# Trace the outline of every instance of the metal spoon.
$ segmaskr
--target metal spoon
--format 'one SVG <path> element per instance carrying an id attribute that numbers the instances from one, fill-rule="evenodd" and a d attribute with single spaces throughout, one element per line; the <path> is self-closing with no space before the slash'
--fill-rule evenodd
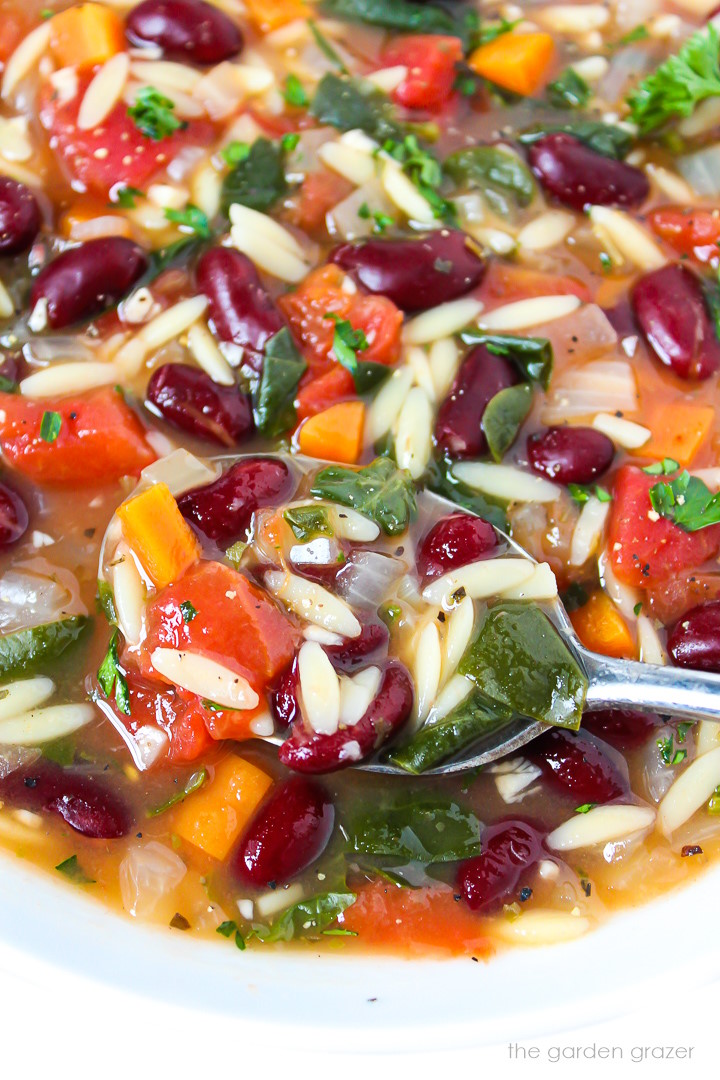
<path id="1" fill-rule="evenodd" d="M 586 711 L 614 708 L 628 708 L 640 711 L 668 713 L 675 717 L 693 721 L 708 720 L 720 723 L 720 675 L 685 669 L 616 659 L 591 652 L 582 645 L 574 630 L 560 598 L 541 605 L 586 674 L 588 681 Z M 516 751 L 546 730 L 547 726 L 538 722 L 518 718 L 490 731 L 454 760 L 425 772 L 423 776 L 452 774 L 491 763 Z M 422 493 L 423 503 L 430 503 L 439 517 L 458 510 L 458 505 L 427 490 Z M 355 767 L 368 771 L 407 776 L 407 772 L 392 764 L 379 761 L 370 761 Z M 536 562 L 531 555 L 501 530 L 496 528 L 496 533 L 510 553 Z M 319 461 L 274 454 L 304 471 L 318 468 Z M 280 746 L 281 736 L 272 736 L 264 740 Z"/>

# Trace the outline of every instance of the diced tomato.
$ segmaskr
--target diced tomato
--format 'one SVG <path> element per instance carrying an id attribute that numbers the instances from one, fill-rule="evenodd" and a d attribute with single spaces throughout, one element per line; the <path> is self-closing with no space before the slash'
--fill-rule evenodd
<path id="1" fill-rule="evenodd" d="M 151 652 L 158 647 L 189 650 L 201 653 L 244 676 L 259 693 L 273 678 L 288 665 L 294 654 L 297 634 L 291 623 L 264 591 L 228 565 L 202 560 L 177 582 L 160 591 L 148 608 L 146 648 Z M 190 621 L 185 621 L 181 607 L 187 601 L 197 612 Z"/>
<path id="2" fill-rule="evenodd" d="M 402 888 L 383 882 L 375 882 L 359 889 L 356 902 L 339 917 L 338 921 L 341 926 L 358 934 L 358 941 L 363 945 L 410 953 L 426 953 L 431 950 L 439 954 L 489 955 L 493 948 L 480 918 L 455 899 L 453 891 L 449 886 L 440 884 L 419 889 Z"/>
<path id="3" fill-rule="evenodd" d="M 653 231 L 679 254 L 686 257 L 694 257 L 698 262 L 716 265 L 720 260 L 720 251 L 718 247 L 720 240 L 720 212 L 695 208 L 673 207 L 661 207 L 649 213 L 648 221 Z"/>
<path id="4" fill-rule="evenodd" d="M 342 177 L 327 170 L 320 170 L 308 174 L 300 187 L 296 203 L 289 213 L 288 218 L 291 224 L 308 233 L 314 233 L 324 229 L 327 212 L 353 191 L 353 185 Z"/>
<path id="5" fill-rule="evenodd" d="M 37 401 L 12 394 L 0 393 L 0 444 L 5 460 L 20 472 L 39 483 L 85 485 L 116 480 L 125 475 L 135 475 L 155 460 L 157 456 L 147 441 L 141 423 L 116 389 L 104 388 L 79 397 Z M 41 438 L 43 415 L 56 412 L 60 418 L 59 432 L 53 442 Z"/>
<path id="6" fill-rule="evenodd" d="M 310 372 L 309 378 L 301 388 L 296 399 L 297 416 L 300 421 L 325 410 L 338 402 L 355 396 L 355 386 L 352 374 L 345 368 L 337 365 L 323 374 L 313 378 Z"/>
<path id="7" fill-rule="evenodd" d="M 661 516 L 656 521 L 648 495 L 650 487 L 659 480 L 634 466 L 624 466 L 619 471 L 615 480 L 609 535 L 609 554 L 614 571 L 621 581 L 637 587 L 646 589 L 683 571 L 701 566 L 704 561 L 717 553 L 720 548 L 720 526 L 712 526 L 690 533 Z"/>
<path id="8" fill-rule="evenodd" d="M 326 265 L 310 273 L 295 291 L 280 298 L 279 304 L 293 331 L 314 374 L 322 374 L 335 362 L 331 355 L 336 324 L 325 316 L 330 312 L 350 322 L 353 328 L 364 331 L 369 345 L 358 357 L 363 361 L 393 364 L 399 359 L 401 342 L 400 337 L 403 314 L 387 297 L 345 292 L 342 286 L 345 276 L 342 270 L 334 265 Z"/>
<path id="9" fill-rule="evenodd" d="M 393 93 L 393 98 L 404 107 L 412 109 L 424 109 L 432 111 L 442 107 L 452 95 L 456 74 L 456 64 L 464 58 L 461 40 L 453 36 L 430 35 L 409 35 L 396 38 L 382 53 L 383 67 L 404 66 L 409 70 L 407 76 Z"/>
<path id="10" fill-rule="evenodd" d="M 99 127 L 81 131 L 77 126 L 78 111 L 89 79 L 81 79 L 77 95 L 69 102 L 60 105 L 49 92 L 41 103 L 40 119 L 50 136 L 50 144 L 71 181 L 79 181 L 96 194 L 106 197 L 114 186 L 129 186 L 141 189 L 153 175 L 167 166 L 182 148 L 191 145 L 206 145 L 213 136 L 213 126 L 204 121 L 190 121 L 185 128 L 157 141 L 143 135 L 129 115 L 127 105 L 121 102 L 116 105 Z"/>
<path id="11" fill-rule="evenodd" d="M 576 295 L 584 302 L 590 302 L 592 298 L 590 290 L 582 281 L 573 277 L 551 274 L 509 265 L 491 260 L 477 296 L 482 300 L 492 301 L 500 300 L 504 303 L 541 296 L 560 295 Z"/>

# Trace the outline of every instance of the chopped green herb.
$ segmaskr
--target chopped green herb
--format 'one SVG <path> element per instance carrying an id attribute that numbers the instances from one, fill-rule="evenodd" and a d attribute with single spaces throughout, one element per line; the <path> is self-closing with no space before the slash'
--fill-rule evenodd
<path id="1" fill-rule="evenodd" d="M 41 419 L 40 434 L 41 439 L 47 443 L 51 444 L 55 442 L 60 432 L 62 424 L 62 418 L 60 413 L 52 411 L 44 411 Z"/>
<path id="2" fill-rule="evenodd" d="M 587 105 L 592 93 L 590 86 L 584 80 L 571 66 L 563 72 L 553 81 L 546 86 L 546 95 L 551 105 L 557 108 L 583 108 Z"/>
<path id="3" fill-rule="evenodd" d="M 197 610 L 191 602 L 186 600 L 181 602 L 179 606 L 184 622 L 187 623 L 191 622 L 198 614 Z"/>
<path id="4" fill-rule="evenodd" d="M 660 756 L 663 763 L 668 766 L 681 764 L 687 756 L 687 749 L 681 749 L 675 750 L 673 736 L 671 735 L 657 740 L 657 745 L 660 751 Z"/>
<path id="5" fill-rule="evenodd" d="M 297 133 L 287 133 L 281 137 L 280 144 L 281 148 L 285 153 L 289 153 L 295 150 L 300 141 L 300 135 Z"/>
<path id="6" fill-rule="evenodd" d="M 235 945 L 240 951 L 244 951 L 246 947 L 245 939 L 234 921 L 226 920 L 216 928 L 216 932 L 229 939 L 232 936 L 234 936 Z"/>
<path id="7" fill-rule="evenodd" d="M 61 873 L 73 883 L 79 885 L 95 884 L 95 880 L 86 875 L 79 863 L 77 855 L 74 854 L 59 864 L 54 868 Z"/>
<path id="8" fill-rule="evenodd" d="M 718 56 L 720 49 L 720 40 L 717 29 L 710 23 L 686 40 L 676 55 L 671 56 L 633 89 L 626 99 L 630 109 L 630 119 L 639 127 L 641 134 L 647 134 L 673 118 L 690 116 L 701 101 L 720 95 L 720 66 Z"/>
<path id="9" fill-rule="evenodd" d="M 575 808 L 575 812 L 581 814 L 585 814 L 594 808 L 598 804 L 592 803 L 585 803 Z"/>
<path id="10" fill-rule="evenodd" d="M 610 50 L 620 47 L 625 46 L 648 39 L 650 35 L 648 29 L 644 24 L 640 24 L 618 39 L 618 41 L 609 46 Z"/>
<path id="11" fill-rule="evenodd" d="M 162 94 L 155 88 L 151 86 L 145 86 L 137 90 L 134 104 L 127 109 L 127 114 L 144 136 L 153 140 L 159 141 L 179 130 L 183 130 L 187 127 L 187 123 L 178 119 L 174 114 L 175 105 L 173 101 Z"/>
<path id="12" fill-rule="evenodd" d="M 449 221 L 454 219 L 455 213 L 453 205 L 442 196 L 439 190 L 443 181 L 443 170 L 438 160 L 428 151 L 421 147 L 415 134 L 407 134 L 401 142 L 390 138 L 384 142 L 382 149 L 402 165 L 403 170 L 431 206 L 435 217 Z"/>
<path id="13" fill-rule="evenodd" d="M 684 471 L 670 481 L 661 481 L 649 489 L 649 500 L 655 512 L 676 524 L 688 532 L 693 532 L 720 522 L 720 493 L 713 494 L 703 481 Z"/>
<path id="14" fill-rule="evenodd" d="M 693 726 L 693 722 L 682 722 L 677 725 L 676 736 L 678 743 L 683 744 L 688 732 Z"/>
<path id="15" fill-rule="evenodd" d="M 190 204 L 182 210 L 166 208 L 164 214 L 168 221 L 189 230 L 197 236 L 204 239 L 210 238 L 212 234 L 208 221 L 207 215 L 194 205 Z"/>
<path id="16" fill-rule="evenodd" d="M 613 268 L 613 263 L 612 259 L 608 253 L 601 251 L 599 254 L 599 260 L 604 273 L 611 273 Z"/>
<path id="17" fill-rule="evenodd" d="M 669 475 L 679 470 L 679 463 L 674 459 L 667 457 L 659 462 L 655 462 L 648 466 L 643 468 L 644 472 L 649 475 Z"/>
<path id="18" fill-rule="evenodd" d="M 642 601 L 641 601 L 634 605 L 633 609 L 635 616 L 639 616 L 641 614 L 643 607 Z"/>
<path id="19" fill-rule="evenodd" d="M 296 75 L 291 73 L 286 77 L 283 95 L 285 102 L 292 107 L 303 108 L 307 106 L 309 102 L 308 96 L 300 80 Z"/>
<path id="20" fill-rule="evenodd" d="M 115 200 L 118 206 L 124 209 L 130 209 L 136 207 L 136 198 L 144 198 L 144 193 L 140 190 L 131 186 L 126 186 L 117 190 Z"/>
<path id="21" fill-rule="evenodd" d="M 222 150 L 220 155 L 228 166 L 233 167 L 246 159 L 250 153 L 251 146 L 248 142 L 232 141 Z"/>
<path id="22" fill-rule="evenodd" d="M 206 769 L 203 767 L 191 775 L 178 791 L 163 803 L 156 807 L 145 810 L 148 818 L 156 817 L 164 813 L 182 801 L 188 796 L 198 790 L 207 780 L 208 774 Z"/>
<path id="23" fill-rule="evenodd" d="M 415 516 L 417 508 L 412 478 L 406 470 L 400 470 L 388 458 L 380 457 L 357 471 L 338 465 L 332 465 L 323 469 L 316 475 L 311 491 L 313 495 L 329 499 L 354 509 L 375 521 L 387 535 L 397 535 L 405 531 L 409 523 Z"/>
<path id="24" fill-rule="evenodd" d="M 385 603 L 378 610 L 378 615 L 385 625 L 390 629 L 397 624 L 402 617 L 402 610 L 400 606 L 396 604 Z"/>
<path id="25" fill-rule="evenodd" d="M 334 537 L 334 532 L 330 523 L 327 508 L 321 505 L 306 505 L 304 506 L 292 507 L 284 511 L 283 515 L 284 519 L 290 526 L 296 539 L 304 544 L 320 535 Z"/>
<path id="26" fill-rule="evenodd" d="M 130 715 L 130 701 L 128 685 L 124 670 L 120 665 L 118 655 L 118 646 L 119 632 L 117 628 L 113 630 L 107 652 L 101 664 L 97 674 L 98 683 L 105 697 L 109 699 L 114 691 L 115 701 L 121 712 L 126 715 Z"/>
<path id="27" fill-rule="evenodd" d="M 97 584 L 96 603 L 98 608 L 105 616 L 108 622 L 113 623 L 117 621 L 117 615 L 114 600 L 113 590 L 108 583 L 102 580 L 98 580 Z"/>
<path id="28" fill-rule="evenodd" d="M 322 933 L 325 936 L 350 937 L 356 937 L 359 935 L 356 931 L 340 928 L 331 928 L 333 929 L 323 930 Z"/>
<path id="29" fill-rule="evenodd" d="M 572 482 L 567 485 L 568 492 L 574 501 L 582 504 L 586 503 L 593 494 L 600 502 L 606 503 L 612 501 L 612 496 L 606 489 L 598 485 L 591 488 Z"/>
<path id="30" fill-rule="evenodd" d="M 351 371 L 357 362 L 357 352 L 365 351 L 369 344 L 363 329 L 354 329 L 349 321 L 343 319 L 334 312 L 327 312 L 324 316 L 325 320 L 333 321 L 335 325 L 333 344 L 333 351 L 338 362 Z"/>
<path id="31" fill-rule="evenodd" d="M 40 10 L 40 17 L 45 20 L 52 18 L 55 12 L 50 9 L 45 8 Z"/>
<path id="32" fill-rule="evenodd" d="M 343 912 L 356 901 L 356 893 L 327 892 L 301 901 L 285 910 L 269 927 L 256 924 L 253 925 L 252 935 L 267 943 L 290 940 L 297 935 L 304 933 L 322 934 L 332 925 Z"/>
<path id="33" fill-rule="evenodd" d="M 709 800 L 707 804 L 707 809 L 709 813 L 715 815 L 720 814 L 720 786 L 718 786 Z"/>
<path id="34" fill-rule="evenodd" d="M 225 555 L 228 560 L 237 568 L 241 561 L 244 553 L 248 545 L 243 541 L 237 541 L 226 550 Z"/>

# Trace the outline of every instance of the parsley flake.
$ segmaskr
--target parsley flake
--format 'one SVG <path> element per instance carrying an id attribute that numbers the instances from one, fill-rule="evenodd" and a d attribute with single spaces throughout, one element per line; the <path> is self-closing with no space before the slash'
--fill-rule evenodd
<path id="1" fill-rule="evenodd" d="M 46 443 L 51 444 L 55 442 L 60 432 L 62 424 L 62 418 L 59 412 L 46 411 L 42 414 L 40 429 L 40 438 Z"/>
<path id="2" fill-rule="evenodd" d="M 182 210 L 167 208 L 164 212 L 166 219 L 172 223 L 190 231 L 200 238 L 207 239 L 212 235 L 206 214 L 193 204 L 190 204 Z"/>
<path id="3" fill-rule="evenodd" d="M 184 130 L 187 126 L 187 122 L 180 120 L 174 115 L 175 103 L 170 99 L 161 94 L 154 86 L 141 87 L 137 92 L 134 104 L 127 109 L 127 114 L 144 136 L 158 142 L 179 130 Z"/>
<path id="4" fill-rule="evenodd" d="M 114 692 L 116 705 L 123 714 L 130 715 L 131 711 L 128 685 L 124 670 L 119 663 L 118 648 L 119 631 L 114 628 L 110 641 L 107 652 L 101 664 L 97 674 L 98 683 L 105 697 L 109 699 Z"/>

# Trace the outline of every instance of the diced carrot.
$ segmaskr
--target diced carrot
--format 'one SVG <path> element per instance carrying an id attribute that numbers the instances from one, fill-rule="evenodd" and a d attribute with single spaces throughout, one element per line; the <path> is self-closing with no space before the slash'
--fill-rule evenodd
<path id="1" fill-rule="evenodd" d="M 338 364 L 321 375 L 314 377 L 309 373 L 308 381 L 300 388 L 296 400 L 296 409 L 299 422 L 327 409 L 340 400 L 346 399 L 355 395 L 355 385 L 351 373 L 345 368 Z"/>
<path id="2" fill-rule="evenodd" d="M 652 439 L 634 453 L 640 456 L 660 460 L 664 458 L 672 458 L 682 466 L 691 465 L 701 446 L 707 437 L 713 425 L 715 412 L 714 407 L 678 402 L 667 402 L 652 409 L 647 425 L 653 432 Z"/>
<path id="3" fill-rule="evenodd" d="M 479 47 L 469 56 L 469 65 L 478 75 L 512 92 L 527 96 L 534 93 L 541 84 L 554 55 L 554 45 L 552 35 L 542 32 L 528 33 L 506 33 Z"/>
<path id="4" fill-rule="evenodd" d="M 357 400 L 339 403 L 308 419 L 301 427 L 299 433 L 299 447 L 301 452 L 309 456 L 350 464 L 357 463 L 362 449 L 365 409 L 363 402 Z"/>
<path id="5" fill-rule="evenodd" d="M 631 633 L 623 617 L 607 594 L 599 590 L 592 593 L 587 603 L 582 607 L 570 613 L 571 622 L 582 643 L 592 651 L 618 658 L 633 659 L 636 655 L 636 647 Z"/>
<path id="6" fill-rule="evenodd" d="M 118 14 L 103 4 L 90 2 L 71 7 L 53 17 L 51 24 L 51 37 L 50 46 L 56 60 L 63 67 L 75 67 L 86 70 L 104 62 L 125 48 L 125 39 L 123 23 Z"/>
<path id="7" fill-rule="evenodd" d="M 215 767 L 213 780 L 184 801 L 174 813 L 173 831 L 183 839 L 217 860 L 224 860 L 248 823 L 272 783 L 271 777 L 241 757 L 230 755 Z"/>
<path id="8" fill-rule="evenodd" d="M 159 483 L 121 504 L 117 512 L 121 522 L 125 538 L 154 583 L 160 588 L 178 580 L 200 557 L 200 546 L 192 530 L 182 515 L 174 498 L 166 484 Z"/>
<path id="9" fill-rule="evenodd" d="M 263 33 L 267 33 L 298 19 L 306 19 L 312 16 L 311 9 L 301 0 L 247 0 L 246 6 L 251 19 Z"/>
<path id="10" fill-rule="evenodd" d="M 338 921 L 341 926 L 358 934 L 358 945 L 408 953 L 470 955 L 476 956 L 487 955 L 492 951 L 490 940 L 481 918 L 455 899 L 452 887 L 442 884 L 416 889 L 401 888 L 384 882 L 375 882 L 359 889 L 356 902 L 341 915 Z"/>

